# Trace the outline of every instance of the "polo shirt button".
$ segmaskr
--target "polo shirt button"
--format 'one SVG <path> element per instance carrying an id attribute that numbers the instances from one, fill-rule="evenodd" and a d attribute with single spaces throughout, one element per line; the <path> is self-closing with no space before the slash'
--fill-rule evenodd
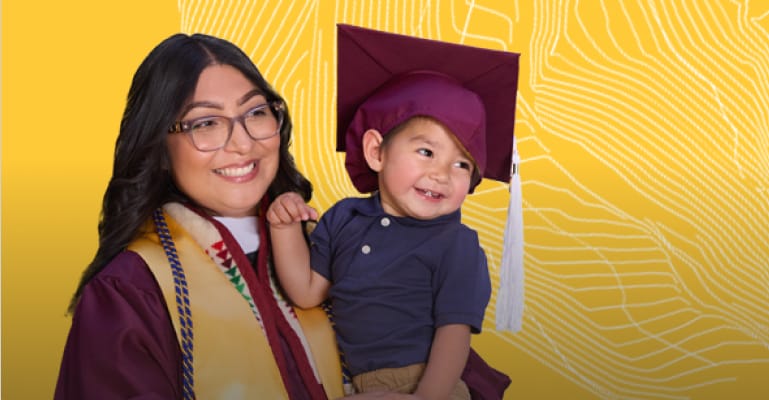
<path id="1" fill-rule="evenodd" d="M 389 218 L 385 217 L 383 217 L 380 222 L 380 224 L 384 227 L 385 227 L 389 226 L 391 222 Z"/>
<path id="2" fill-rule="evenodd" d="M 368 245 L 363 245 L 361 249 L 361 252 L 364 254 L 369 254 L 371 251 L 371 247 Z"/>

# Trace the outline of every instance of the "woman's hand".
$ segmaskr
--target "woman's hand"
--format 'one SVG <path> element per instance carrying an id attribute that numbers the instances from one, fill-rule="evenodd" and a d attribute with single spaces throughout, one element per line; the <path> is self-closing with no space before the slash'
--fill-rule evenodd
<path id="1" fill-rule="evenodd" d="M 292 192 L 287 192 L 280 195 L 271 203 L 266 216 L 268 221 L 272 228 L 278 228 L 293 224 L 298 222 L 312 220 L 317 220 L 318 214 L 316 210 L 305 203 L 303 199 L 299 194 Z"/>

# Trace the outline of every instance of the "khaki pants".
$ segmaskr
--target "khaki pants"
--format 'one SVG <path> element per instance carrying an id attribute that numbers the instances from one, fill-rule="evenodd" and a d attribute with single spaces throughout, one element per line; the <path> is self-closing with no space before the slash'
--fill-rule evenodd
<path id="1" fill-rule="evenodd" d="M 366 372 L 353 377 L 353 385 L 357 393 L 361 393 L 379 391 L 387 391 L 401 393 L 413 393 L 416 389 L 425 369 L 425 364 L 421 363 L 399 368 L 387 368 Z M 460 380 L 455 386 L 449 398 L 452 400 L 468 400 L 471 398 L 467 387 L 464 382 Z"/>

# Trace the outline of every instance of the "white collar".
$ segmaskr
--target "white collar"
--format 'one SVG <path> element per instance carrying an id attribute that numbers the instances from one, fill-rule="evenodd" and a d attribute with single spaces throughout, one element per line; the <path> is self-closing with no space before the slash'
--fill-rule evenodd
<path id="1" fill-rule="evenodd" d="M 223 224 L 230 232 L 242 249 L 245 254 L 247 254 L 258 250 L 260 244 L 258 230 L 258 220 L 256 216 L 244 217 L 226 217 L 214 216 L 213 218 Z"/>

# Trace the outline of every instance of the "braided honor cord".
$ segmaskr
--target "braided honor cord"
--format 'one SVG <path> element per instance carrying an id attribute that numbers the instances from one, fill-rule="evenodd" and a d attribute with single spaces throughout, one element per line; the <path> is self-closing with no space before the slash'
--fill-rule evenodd
<path id="1" fill-rule="evenodd" d="M 193 368 L 193 329 L 188 290 L 185 275 L 180 263 L 174 243 L 172 239 L 165 220 L 162 209 L 158 208 L 154 212 L 153 216 L 157 232 L 171 267 L 174 283 L 176 298 L 182 341 L 181 345 L 182 353 L 183 383 L 183 399 L 188 400 L 195 399 L 194 389 Z"/>

